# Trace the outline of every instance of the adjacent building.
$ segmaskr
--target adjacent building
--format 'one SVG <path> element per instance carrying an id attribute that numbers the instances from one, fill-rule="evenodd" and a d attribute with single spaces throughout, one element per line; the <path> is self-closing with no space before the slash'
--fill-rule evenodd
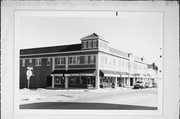
<path id="1" fill-rule="evenodd" d="M 108 41 L 103 38 L 95 33 L 87 36 L 80 39 L 82 43 L 77 44 L 50 47 L 46 47 L 27 49 L 20 49 L 20 88 L 27 88 L 28 84 L 27 76 L 27 72 L 31 67 L 32 71 L 32 75 L 30 78 L 30 85 L 29 83 L 30 88 L 96 88 L 96 89 L 108 87 L 129 87 L 134 85 L 137 80 L 150 81 L 155 81 L 157 74 L 151 75 L 150 72 L 158 70 L 148 65 L 144 57 L 139 57 L 135 56 L 131 53 L 124 52 L 111 47 Z M 148 70 L 151 69 L 152 71 Z"/>

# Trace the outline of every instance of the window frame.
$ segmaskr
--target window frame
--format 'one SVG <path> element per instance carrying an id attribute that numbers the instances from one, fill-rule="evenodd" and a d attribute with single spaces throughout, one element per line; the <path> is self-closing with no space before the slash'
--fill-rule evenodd
<path id="1" fill-rule="evenodd" d="M 47 58 L 47 66 L 51 66 L 51 58 Z"/>
<path id="2" fill-rule="evenodd" d="M 42 61 L 41 60 L 43 59 L 40 58 L 36 58 L 35 61 L 35 66 L 41 66 L 42 65 Z"/>

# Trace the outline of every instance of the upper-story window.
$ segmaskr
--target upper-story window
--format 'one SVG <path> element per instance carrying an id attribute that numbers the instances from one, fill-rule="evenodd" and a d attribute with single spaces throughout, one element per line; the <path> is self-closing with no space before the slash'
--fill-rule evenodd
<path id="1" fill-rule="evenodd" d="M 72 57 L 69 57 L 68 60 L 68 64 L 72 64 Z"/>
<path id="2" fill-rule="evenodd" d="M 80 64 L 84 64 L 85 62 L 84 61 L 85 57 L 84 56 L 80 56 Z"/>
<path id="3" fill-rule="evenodd" d="M 88 46 L 88 42 L 86 41 L 84 41 L 84 47 L 82 48 L 86 49 Z"/>
<path id="4" fill-rule="evenodd" d="M 122 67 L 124 67 L 124 61 L 122 61 Z"/>
<path id="5" fill-rule="evenodd" d="M 77 64 L 80 64 L 80 57 L 78 55 L 77 60 Z"/>
<path id="6" fill-rule="evenodd" d="M 97 40 L 93 40 L 93 48 L 97 48 L 98 47 L 98 43 Z"/>
<path id="7" fill-rule="evenodd" d="M 29 59 L 29 64 L 32 64 L 32 59 Z"/>
<path id="8" fill-rule="evenodd" d="M 113 59 L 113 64 L 115 67 L 116 63 L 116 59 Z"/>
<path id="9" fill-rule="evenodd" d="M 65 57 L 61 57 L 61 64 L 65 64 Z"/>
<path id="10" fill-rule="evenodd" d="M 119 66 L 121 66 L 121 60 L 119 60 Z"/>
<path id="11" fill-rule="evenodd" d="M 98 46 L 98 41 L 96 40 L 89 40 L 85 41 L 82 41 L 82 49 L 84 49 L 97 48 Z"/>
<path id="12" fill-rule="evenodd" d="M 108 60 L 107 61 L 107 57 L 105 57 L 105 64 L 107 64 Z"/>
<path id="13" fill-rule="evenodd" d="M 39 58 L 35 60 L 35 66 L 41 66 L 41 58 Z"/>
<path id="14" fill-rule="evenodd" d="M 84 63 L 87 64 L 88 64 L 88 56 L 84 56 L 85 58 Z"/>
<path id="15" fill-rule="evenodd" d="M 68 64 L 80 64 L 80 56 L 74 56 L 72 57 L 68 57 Z"/>
<path id="16" fill-rule="evenodd" d="M 73 64 L 76 64 L 77 62 L 77 58 L 75 57 L 73 57 Z"/>
<path id="17" fill-rule="evenodd" d="M 60 58 L 55 58 L 55 63 L 56 65 L 60 65 Z"/>
<path id="18" fill-rule="evenodd" d="M 87 47 L 87 41 L 83 41 L 82 43 L 83 45 L 83 49 L 86 49 Z"/>
<path id="19" fill-rule="evenodd" d="M 92 48 L 92 41 L 90 39 L 88 42 L 88 48 Z"/>
<path id="20" fill-rule="evenodd" d="M 129 62 L 126 62 L 126 66 L 128 69 L 129 65 Z"/>
<path id="21" fill-rule="evenodd" d="M 47 66 L 50 66 L 51 62 L 51 58 L 47 58 Z"/>
<path id="22" fill-rule="evenodd" d="M 100 41 L 100 48 L 102 48 L 104 50 L 108 50 L 108 43 L 104 42 L 105 41 Z"/>
<path id="23" fill-rule="evenodd" d="M 59 58 L 55 58 L 55 64 L 58 65 L 65 64 L 65 57 L 57 57 Z"/>
<path id="24" fill-rule="evenodd" d="M 94 60 L 96 60 L 95 55 L 88 55 L 84 56 L 76 57 L 77 63 L 78 64 L 93 64 L 97 61 Z"/>
<path id="25" fill-rule="evenodd" d="M 90 64 L 96 63 L 95 62 L 96 58 L 94 57 L 96 56 L 92 55 L 90 57 Z"/>

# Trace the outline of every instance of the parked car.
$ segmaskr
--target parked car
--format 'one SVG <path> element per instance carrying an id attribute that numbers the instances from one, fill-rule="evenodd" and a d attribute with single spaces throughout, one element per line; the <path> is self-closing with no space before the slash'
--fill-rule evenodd
<path id="1" fill-rule="evenodd" d="M 145 83 L 145 88 L 152 88 L 153 87 L 152 83 L 148 82 Z"/>
<path id="2" fill-rule="evenodd" d="M 142 81 L 137 81 L 134 86 L 134 89 L 137 89 L 142 88 L 140 89 L 145 88 L 145 83 Z"/>
<path id="3" fill-rule="evenodd" d="M 152 87 L 157 88 L 157 83 L 153 82 L 152 85 Z"/>

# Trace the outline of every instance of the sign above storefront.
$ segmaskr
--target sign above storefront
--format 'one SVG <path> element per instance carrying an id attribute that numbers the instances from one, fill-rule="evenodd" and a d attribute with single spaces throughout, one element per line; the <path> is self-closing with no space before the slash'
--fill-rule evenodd
<path id="1" fill-rule="evenodd" d="M 65 76 L 95 76 L 95 74 L 82 73 L 74 73 L 70 74 L 65 74 Z"/>

